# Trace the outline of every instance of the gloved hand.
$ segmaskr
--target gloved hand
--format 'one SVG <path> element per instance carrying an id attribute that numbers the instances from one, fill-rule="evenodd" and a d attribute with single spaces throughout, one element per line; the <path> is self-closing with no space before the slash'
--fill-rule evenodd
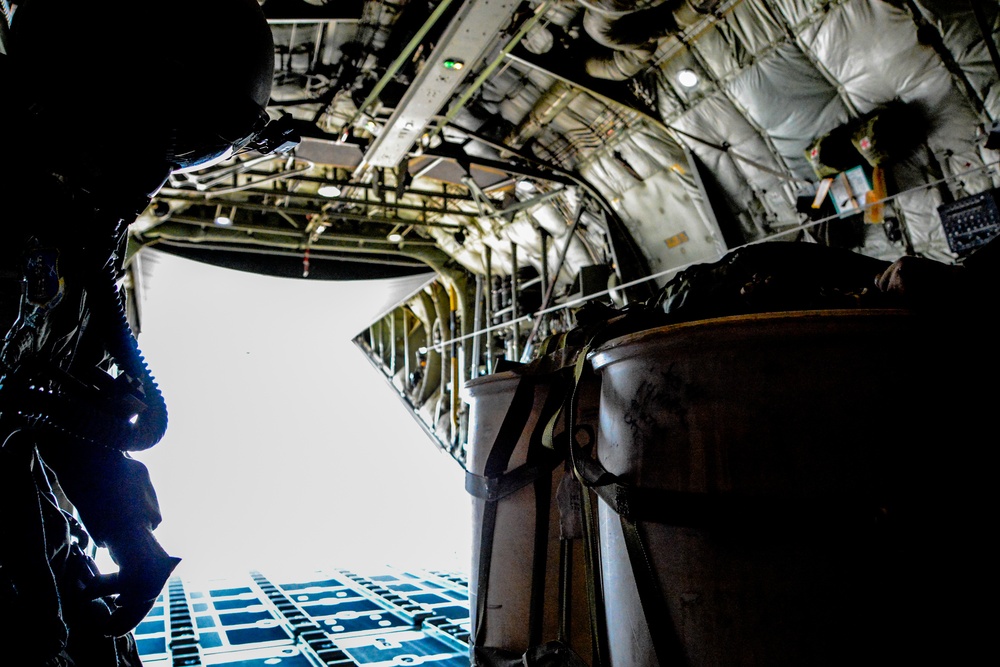
<path id="1" fill-rule="evenodd" d="M 148 615 L 166 583 L 181 559 L 167 555 L 150 530 L 139 530 L 119 544 L 109 545 L 112 558 L 119 566 L 118 573 L 100 574 L 95 564 L 90 568 L 92 577 L 82 576 L 85 592 L 90 599 L 113 598 L 110 615 L 98 621 L 100 630 L 107 636 L 120 637 L 129 633 Z"/>

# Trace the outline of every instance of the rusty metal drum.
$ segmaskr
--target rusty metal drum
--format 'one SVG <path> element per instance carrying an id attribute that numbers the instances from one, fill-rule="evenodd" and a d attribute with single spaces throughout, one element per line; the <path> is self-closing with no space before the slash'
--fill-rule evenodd
<path id="1" fill-rule="evenodd" d="M 466 382 L 465 391 L 470 405 L 468 470 L 467 487 L 472 495 L 472 564 L 469 590 L 473 644 L 519 656 L 531 648 L 558 639 L 589 662 L 591 648 L 583 547 L 579 525 L 574 529 L 573 517 L 579 513 L 579 503 L 573 503 L 571 489 L 574 481 L 564 454 L 545 449 L 538 436 L 564 397 L 547 377 L 524 376 L 514 371 L 503 371 Z M 485 485 L 485 478 L 515 477 L 534 466 L 539 473 L 531 480 L 492 502 L 471 485 Z M 592 398 L 583 402 L 590 408 L 578 411 L 596 424 L 597 393 L 591 389 Z M 517 427 L 506 452 L 497 453 L 504 446 L 502 433 L 508 420 Z M 557 437 L 564 428 L 558 425 L 555 430 Z"/>
<path id="2" fill-rule="evenodd" d="M 634 517 L 666 511 L 664 505 L 709 508 L 677 522 L 635 519 L 663 613 L 651 619 L 642 607 L 636 559 L 630 559 L 623 516 L 603 500 L 599 504 L 600 555 L 611 667 L 658 666 L 657 643 L 684 665 L 752 666 L 876 664 L 877 660 L 919 656 L 929 639 L 940 639 L 949 614 L 964 615 L 961 609 L 942 610 L 948 588 L 966 557 L 939 536 L 962 502 L 962 484 L 949 482 L 964 469 L 942 453 L 942 445 L 962 446 L 954 429 L 959 390 L 948 369 L 926 364 L 928 352 L 941 344 L 936 332 L 905 311 L 860 309 L 759 314 L 682 323 L 626 335 L 603 344 L 589 357 L 601 383 L 597 460 L 651 507 L 632 507 Z"/>

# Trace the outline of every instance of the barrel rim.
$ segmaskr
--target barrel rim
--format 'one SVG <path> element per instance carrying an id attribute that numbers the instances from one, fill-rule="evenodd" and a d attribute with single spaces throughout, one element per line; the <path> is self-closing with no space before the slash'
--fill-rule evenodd
<path id="1" fill-rule="evenodd" d="M 750 324 L 778 327 L 784 324 L 793 324 L 825 327 L 836 322 L 872 325 L 889 321 L 899 324 L 916 322 L 919 318 L 911 310 L 897 308 L 858 309 L 824 309 L 766 312 L 735 315 L 687 321 L 641 330 L 610 339 L 588 353 L 588 360 L 595 371 L 616 362 L 635 356 L 638 352 L 638 346 L 646 343 L 659 342 L 671 334 L 680 334 L 674 343 L 678 346 L 692 343 L 689 334 L 710 332 L 719 334 L 744 335 L 743 327 Z M 829 333 L 843 334 L 843 330 Z M 878 321 L 871 318 L 878 316 Z"/>
<path id="2" fill-rule="evenodd" d="M 518 379 L 522 378 L 525 374 L 516 370 L 507 370 L 480 376 L 469 380 L 464 383 L 464 387 L 465 391 L 471 394 L 490 385 L 494 385 L 505 384 Z"/>

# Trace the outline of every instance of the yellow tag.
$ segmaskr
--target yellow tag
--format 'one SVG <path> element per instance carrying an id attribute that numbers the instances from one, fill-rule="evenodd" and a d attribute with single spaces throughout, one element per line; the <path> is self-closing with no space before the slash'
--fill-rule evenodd
<path id="1" fill-rule="evenodd" d="M 668 238 L 665 240 L 668 248 L 672 248 L 676 247 L 689 240 L 685 231 Z"/>

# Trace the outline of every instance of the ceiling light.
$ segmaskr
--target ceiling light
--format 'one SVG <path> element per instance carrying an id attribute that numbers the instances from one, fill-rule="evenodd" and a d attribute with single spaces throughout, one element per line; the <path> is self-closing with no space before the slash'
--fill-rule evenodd
<path id="1" fill-rule="evenodd" d="M 698 85 L 699 79 L 697 73 L 690 69 L 683 69 L 678 72 L 677 79 L 681 86 L 688 88 L 692 88 Z"/>
<path id="2" fill-rule="evenodd" d="M 317 193 L 321 196 L 330 198 L 339 196 L 342 193 L 341 188 L 336 185 L 331 184 L 327 184 L 318 188 Z"/>
<path id="3" fill-rule="evenodd" d="M 215 224 L 222 226 L 228 226 L 233 224 L 236 211 L 236 206 L 232 207 L 229 213 L 227 214 L 222 213 L 222 208 L 219 204 L 216 209 Z"/>
<path id="4" fill-rule="evenodd" d="M 392 232 L 387 236 L 387 240 L 393 243 L 397 243 L 402 241 L 403 237 L 400 233 L 396 232 Z"/>

